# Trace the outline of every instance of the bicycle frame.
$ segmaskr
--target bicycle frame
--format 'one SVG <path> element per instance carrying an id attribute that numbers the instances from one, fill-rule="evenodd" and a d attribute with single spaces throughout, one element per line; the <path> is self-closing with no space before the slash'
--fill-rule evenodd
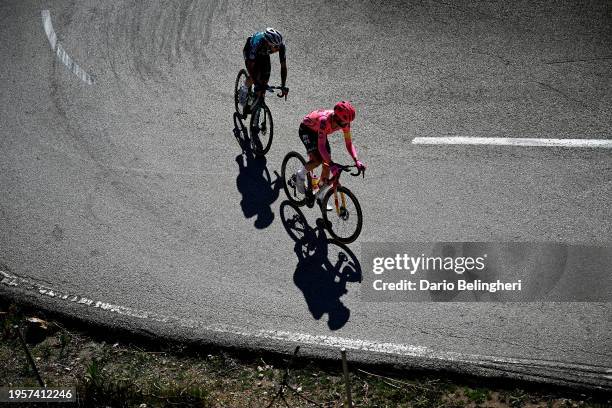
<path id="1" fill-rule="evenodd" d="M 255 112 L 261 108 L 265 102 L 265 98 L 263 97 L 265 93 L 261 95 L 257 95 L 254 90 L 249 92 L 253 97 L 255 97 L 253 104 L 250 106 L 251 112 Z M 282 87 L 278 86 L 269 86 L 266 88 L 266 92 L 268 92 L 272 93 L 276 90 L 282 90 Z M 282 97 L 281 93 L 277 94 L 278 97 Z M 287 96 L 285 94 L 285 100 Z"/>
<path id="2" fill-rule="evenodd" d="M 256 122 L 260 121 L 259 120 L 259 115 L 261 110 L 265 104 L 265 99 L 264 97 L 265 93 L 261 95 L 257 95 L 254 91 L 249 91 L 249 95 L 255 98 L 252 105 L 249 108 L 251 112 L 251 115 L 256 116 Z M 279 86 L 268 86 L 265 91 L 272 93 L 276 90 L 280 90 L 283 88 Z M 281 93 L 276 95 L 279 97 L 282 97 Z M 285 97 L 286 100 L 286 94 Z"/>
<path id="3" fill-rule="evenodd" d="M 341 208 L 346 208 L 346 201 L 345 196 L 343 192 L 340 193 L 342 203 L 342 207 L 339 206 L 338 192 L 338 188 L 341 184 L 340 183 L 340 176 L 342 172 L 341 168 L 334 172 L 334 168 L 329 170 L 332 171 L 332 176 L 329 180 L 329 185 L 333 192 L 334 198 L 334 206 L 337 214 L 340 216 Z"/>
<path id="4" fill-rule="evenodd" d="M 331 188 L 333 192 L 334 198 L 334 206 L 337 214 L 341 217 L 341 210 L 346 207 L 346 200 L 344 192 L 340 191 L 340 201 L 338 195 L 338 187 L 341 187 L 340 180 L 340 176 L 343 171 L 348 171 L 352 168 L 356 168 L 356 165 L 346 166 L 337 164 L 333 164 L 330 170 L 332 174 L 332 177 L 328 179 L 329 188 Z M 352 176 L 357 176 L 363 172 L 358 169 L 356 173 L 351 173 Z M 309 186 L 311 186 L 311 178 L 309 174 L 308 179 Z M 312 192 L 312 186 L 308 189 Z M 342 206 L 338 206 L 341 200 Z"/>
<path id="5" fill-rule="evenodd" d="M 318 194 L 320 200 L 315 200 L 315 192 L 316 188 L 313 184 L 314 172 L 308 171 L 306 176 L 305 192 L 300 189 L 298 182 L 301 178 L 297 173 L 307 163 L 303 156 L 295 151 L 291 151 L 285 157 L 281 166 L 282 170 L 283 188 L 290 201 L 299 206 L 305 205 L 309 208 L 313 207 L 317 201 L 325 227 L 333 238 L 343 243 L 353 242 L 359 235 L 363 224 L 363 216 L 360 204 L 352 191 L 340 184 L 340 175 L 342 171 L 349 171 L 357 166 L 346 166 L 334 164 L 331 175 L 325 182 L 325 186 Z M 356 176 L 363 173 L 362 168 L 350 174 Z M 337 212 L 332 212 L 332 193 L 334 197 L 334 205 Z"/>

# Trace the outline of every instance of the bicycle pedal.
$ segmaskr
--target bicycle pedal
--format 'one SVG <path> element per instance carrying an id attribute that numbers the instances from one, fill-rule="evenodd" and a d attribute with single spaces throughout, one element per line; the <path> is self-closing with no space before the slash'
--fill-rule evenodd
<path id="1" fill-rule="evenodd" d="M 292 177 L 287 183 L 288 186 L 292 189 L 296 189 L 295 177 L 293 175 Z"/>

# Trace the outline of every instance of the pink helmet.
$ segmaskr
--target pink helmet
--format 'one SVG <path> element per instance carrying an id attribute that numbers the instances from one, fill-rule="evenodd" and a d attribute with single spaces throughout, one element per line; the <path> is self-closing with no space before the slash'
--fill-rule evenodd
<path id="1" fill-rule="evenodd" d="M 334 113 L 342 123 L 348 123 L 354 120 L 356 113 L 355 109 L 350 102 L 346 101 L 339 101 L 334 107 Z"/>

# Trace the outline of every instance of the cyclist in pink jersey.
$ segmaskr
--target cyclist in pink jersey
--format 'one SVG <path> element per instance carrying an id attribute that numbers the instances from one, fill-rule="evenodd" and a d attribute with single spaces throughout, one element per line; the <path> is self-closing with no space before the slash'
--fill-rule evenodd
<path id="1" fill-rule="evenodd" d="M 336 104 L 333 110 L 320 110 L 314 111 L 305 116 L 299 128 L 299 135 L 307 150 L 309 159 L 304 168 L 300 169 L 296 174 L 296 178 L 298 191 L 303 194 L 305 190 L 306 173 L 313 170 L 323 164 L 317 199 L 322 199 L 327 188 L 326 182 L 329 175 L 331 159 L 331 151 L 327 136 L 332 133 L 341 129 L 344 135 L 345 146 L 358 168 L 365 170 L 366 166 L 362 162 L 358 160 L 357 152 L 352 142 L 350 123 L 355 119 L 355 110 L 351 103 L 346 101 L 341 101 Z"/>

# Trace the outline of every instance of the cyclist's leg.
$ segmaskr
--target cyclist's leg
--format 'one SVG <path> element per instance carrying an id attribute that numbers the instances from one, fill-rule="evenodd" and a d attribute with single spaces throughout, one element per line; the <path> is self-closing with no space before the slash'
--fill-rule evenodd
<path id="1" fill-rule="evenodd" d="M 264 55 L 257 58 L 258 66 L 260 74 L 258 80 L 259 78 L 259 84 L 261 88 L 260 92 L 261 92 L 260 96 L 265 98 L 265 95 L 270 76 L 271 68 L 270 55 Z"/>
<path id="2" fill-rule="evenodd" d="M 316 137 L 317 137 L 316 133 L 301 123 L 298 134 L 306 149 L 308 157 L 308 162 L 300 169 L 295 174 L 299 192 L 303 194 L 306 189 L 305 182 L 307 178 L 307 172 L 311 171 L 321 163 L 317 158 Z"/>
<path id="3" fill-rule="evenodd" d="M 322 159 L 319 153 L 318 152 L 308 153 L 308 159 L 309 159 L 305 166 L 305 170 L 308 171 L 312 171 L 319 167 L 322 163 Z"/>
<path id="4" fill-rule="evenodd" d="M 255 61 L 257 74 L 255 81 L 254 91 L 256 95 L 256 99 L 251 109 L 252 113 L 255 117 L 255 123 L 259 123 L 259 116 L 261 113 L 260 107 L 264 100 L 270 73 L 270 58 L 268 54 L 263 56 L 258 56 Z M 255 143 L 259 143 L 258 136 L 258 129 L 254 129 L 254 134 L 252 135 L 255 139 Z"/>
<path id="5" fill-rule="evenodd" d="M 329 176 L 329 167 L 325 166 L 323 166 L 321 176 L 321 182 L 326 183 Z M 326 141 L 326 147 L 329 153 L 331 159 L 331 148 L 329 142 L 330 141 Z M 317 154 L 321 164 L 323 161 L 322 157 L 318 150 L 318 145 L 317 147 Z"/>
<path id="6" fill-rule="evenodd" d="M 322 200 L 326 193 L 329 187 L 329 182 L 328 178 L 330 173 L 329 166 L 323 166 L 322 169 L 321 174 L 318 185 L 319 188 L 316 195 L 317 200 Z M 328 141 L 326 141 L 326 147 L 331 159 L 331 149 Z M 333 209 L 328 201 L 327 210 L 329 211 Z M 322 160 L 323 162 L 321 155 L 317 149 L 317 154 L 319 157 L 322 164 Z"/>
<path id="7" fill-rule="evenodd" d="M 318 168 L 322 163 L 322 158 L 319 153 L 316 151 L 308 154 L 308 161 L 304 167 L 304 172 L 306 173 L 310 172 L 312 180 L 312 186 L 313 192 L 317 191 L 321 186 L 320 182 L 320 178 L 313 171 Z"/>
<path id="8" fill-rule="evenodd" d="M 253 91 L 259 96 L 265 96 L 265 93 L 269 79 L 271 70 L 270 59 L 269 55 L 259 55 L 251 62 L 253 74 L 252 77 L 252 82 L 255 86 Z"/>
<path id="9" fill-rule="evenodd" d="M 311 158 L 306 165 L 306 169 L 309 171 L 313 170 L 320 166 L 323 162 L 323 158 L 319 152 L 319 148 L 318 144 L 315 144 L 316 148 L 308 157 Z M 323 165 L 323 170 L 321 170 L 321 181 L 327 180 L 329 173 L 329 168 Z M 329 153 L 330 158 L 331 156 L 331 148 L 329 144 L 329 140 L 325 142 L 325 148 L 326 146 Z M 312 161 L 312 165 L 310 164 Z"/>
<path id="10" fill-rule="evenodd" d="M 250 88 L 253 84 L 253 82 L 252 73 L 248 63 L 249 63 L 250 59 L 249 58 L 251 37 L 248 37 L 246 41 L 245 45 L 243 48 L 243 56 L 245 63 L 245 67 L 247 71 L 248 75 L 246 82 L 247 87 Z"/>
<path id="11" fill-rule="evenodd" d="M 318 152 L 317 140 L 318 136 L 316 132 L 310 129 L 306 125 L 301 124 L 299 130 L 299 136 L 306 149 L 308 157 L 308 161 L 304 167 L 305 171 L 311 171 L 318 167 L 321 163 L 321 158 Z"/>

